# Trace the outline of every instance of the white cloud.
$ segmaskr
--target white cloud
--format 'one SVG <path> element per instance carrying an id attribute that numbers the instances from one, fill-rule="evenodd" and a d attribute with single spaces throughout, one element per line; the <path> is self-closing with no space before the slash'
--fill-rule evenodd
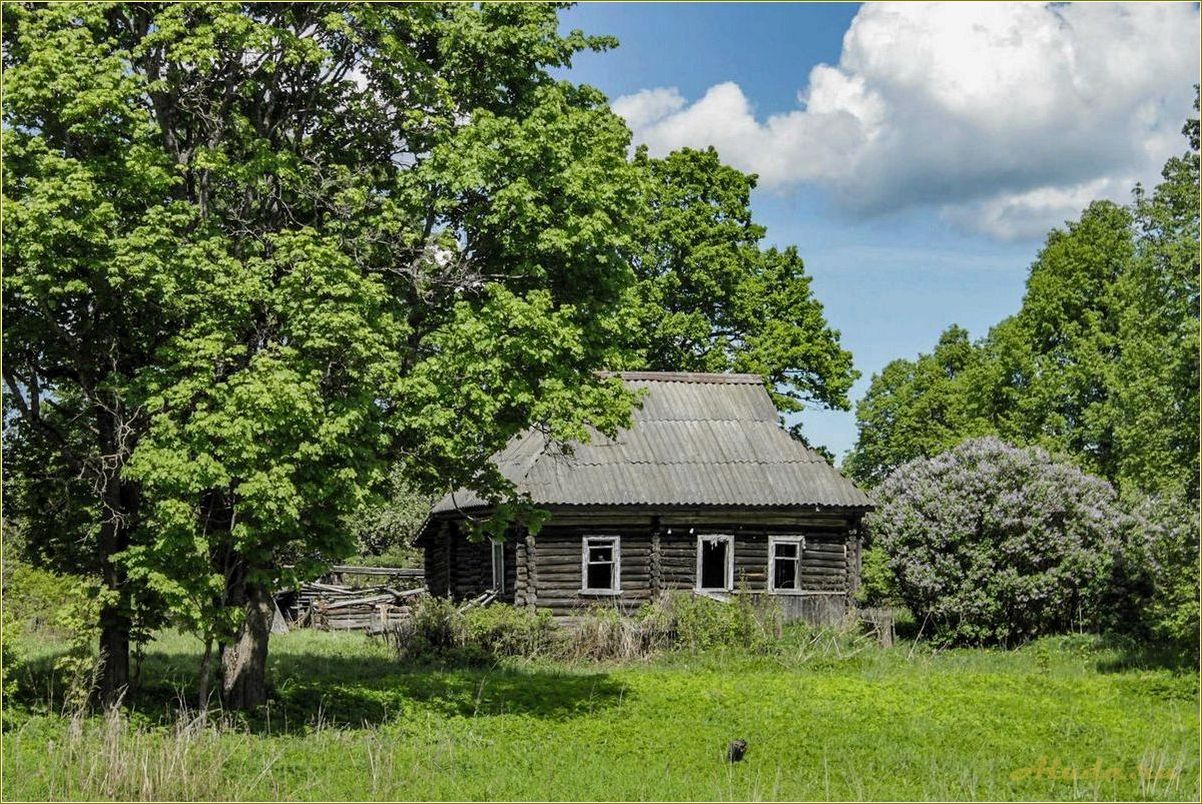
<path id="1" fill-rule="evenodd" d="M 617 99 L 612 105 L 615 112 L 624 118 L 631 127 L 635 129 L 662 119 L 672 113 L 679 111 L 687 102 L 676 88 L 657 88 L 645 90 Z"/>
<path id="2" fill-rule="evenodd" d="M 766 188 L 811 183 L 827 187 L 842 207 L 867 214 L 922 204 L 937 205 L 951 220 L 1002 238 L 1036 236 L 1080 211 L 1094 197 L 1126 198 L 1134 181 L 1154 181 L 1163 160 L 1185 148 L 1179 129 L 1190 110 L 1199 68 L 1199 13 L 1191 3 L 1076 4 L 1000 3 L 882 3 L 863 6 L 845 35 L 839 65 L 816 65 L 798 96 L 798 109 L 760 119 L 742 89 L 734 82 L 715 85 L 690 105 L 675 88 L 651 89 L 617 99 L 612 105 L 656 155 L 684 146 L 715 146 L 726 161 L 758 175 Z"/>

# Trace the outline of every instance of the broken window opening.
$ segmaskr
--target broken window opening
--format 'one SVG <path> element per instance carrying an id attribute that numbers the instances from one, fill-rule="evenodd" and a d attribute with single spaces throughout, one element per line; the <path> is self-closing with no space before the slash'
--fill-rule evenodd
<path id="1" fill-rule="evenodd" d="M 804 537 L 776 537 L 771 540 L 770 549 L 770 565 L 769 569 L 771 582 L 770 588 L 775 591 L 797 591 L 801 589 L 801 557 L 804 546 Z"/>
<path id="2" fill-rule="evenodd" d="M 620 543 L 618 537 L 587 537 L 583 540 L 582 577 L 582 591 L 616 593 L 620 588 Z"/>
<path id="3" fill-rule="evenodd" d="M 730 591 L 733 587 L 733 539 L 728 535 L 698 536 L 697 579 L 697 590 Z"/>

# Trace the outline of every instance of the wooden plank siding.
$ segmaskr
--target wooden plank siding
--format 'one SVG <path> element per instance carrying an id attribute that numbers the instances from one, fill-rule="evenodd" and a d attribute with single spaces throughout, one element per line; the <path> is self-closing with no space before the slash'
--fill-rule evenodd
<path id="1" fill-rule="evenodd" d="M 423 541 L 426 584 L 431 594 L 459 600 L 477 597 L 492 587 L 492 546 L 489 540 L 470 540 L 460 533 L 454 522 L 449 522 Z M 516 603 L 519 581 L 525 581 L 525 555 L 518 548 L 518 539 L 511 537 L 504 541 L 504 590 L 497 600 L 510 603 Z"/>
<path id="2" fill-rule="evenodd" d="M 551 612 L 556 618 L 577 615 L 585 606 L 616 606 L 628 613 L 665 590 L 693 590 L 697 582 L 697 544 L 699 535 L 732 535 L 735 592 L 767 593 L 770 536 L 801 535 L 805 540 L 801 558 L 801 591 L 777 593 L 787 617 L 826 621 L 845 608 L 859 581 L 859 513 L 755 511 L 722 512 L 678 510 L 661 513 L 599 512 L 556 512 L 536 535 L 514 532 L 504 542 L 506 589 L 500 600 Z M 463 600 L 477 596 L 491 587 L 491 547 L 487 541 L 471 542 L 462 535 L 452 520 L 425 537 L 427 583 L 431 592 Z M 591 536 L 620 536 L 620 594 L 610 595 L 582 592 L 582 539 Z"/>

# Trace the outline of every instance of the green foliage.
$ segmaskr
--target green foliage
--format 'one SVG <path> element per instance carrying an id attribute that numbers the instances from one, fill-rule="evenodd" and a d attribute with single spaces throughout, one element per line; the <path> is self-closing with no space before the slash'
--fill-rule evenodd
<path id="1" fill-rule="evenodd" d="M 781 632 L 781 612 L 773 601 L 753 599 L 753 595 L 741 594 L 726 603 L 685 591 L 664 594 L 640 607 L 632 616 L 623 616 L 615 606 L 596 605 L 584 612 L 564 635 L 562 655 L 568 658 L 607 661 L 645 658 L 662 653 L 681 650 L 693 652 L 716 650 L 764 652 L 773 647 Z"/>
<path id="2" fill-rule="evenodd" d="M 829 328 L 796 249 L 760 248 L 765 229 L 751 219 L 750 194 L 756 179 L 721 163 L 715 150 L 681 149 L 662 159 L 651 159 L 643 147 L 633 158 L 644 195 L 632 259 L 636 277 L 630 300 L 628 334 L 643 369 L 712 372 L 745 372 L 761 375 L 781 412 L 800 411 L 806 403 L 841 409 L 849 408 L 847 393 L 856 376 L 850 353 L 840 347 L 838 331 Z"/>
<path id="3" fill-rule="evenodd" d="M 1139 496 L 1126 502 L 1132 513 L 1130 530 L 1125 540 L 1110 592 L 1108 626 L 1110 631 L 1160 645 L 1197 664 L 1199 648 L 1199 514 L 1197 506 L 1181 498 Z"/>
<path id="4" fill-rule="evenodd" d="M 930 457 L 950 448 L 966 437 L 989 434 L 992 430 L 990 423 L 980 412 L 972 392 L 981 357 L 980 350 L 970 343 L 966 329 L 953 325 L 942 334 L 935 350 L 912 361 L 901 359 L 892 361 L 874 378 L 868 391 L 857 405 L 856 412 L 859 433 L 856 445 L 844 462 L 844 467 L 855 480 L 868 485 L 877 485 L 896 467 L 915 458 Z"/>
<path id="5" fill-rule="evenodd" d="M 101 610 L 116 594 L 95 581 L 84 580 L 76 584 L 71 595 L 57 613 L 56 624 L 63 633 L 67 634 L 66 649 L 55 661 L 55 669 L 60 672 L 64 680 L 63 703 L 68 711 L 81 711 L 88 705 L 95 689 L 101 668 L 106 657 L 97 655 L 96 648 L 99 632 L 98 624 Z"/>
<path id="6" fill-rule="evenodd" d="M 594 374 L 616 355 L 615 313 L 632 278 L 627 256 L 640 190 L 626 154 L 630 133 L 597 91 L 558 81 L 550 74 L 582 50 L 612 47 L 613 39 L 558 33 L 557 5 L 60 4 L 4 7 L 5 409 L 18 415 L 15 464 L 28 470 L 20 511 L 38 545 L 64 546 L 64 569 L 105 571 L 108 586 L 125 594 L 149 590 L 182 627 L 225 641 L 237 630 L 248 590 L 309 575 L 356 550 L 354 529 L 345 526 L 401 458 L 400 472 L 421 496 L 471 484 L 515 517 L 526 511 L 487 459 L 521 429 L 534 425 L 561 439 L 587 437 L 589 423 L 608 433 L 626 421 L 631 400 L 617 382 Z"/>
<path id="7" fill-rule="evenodd" d="M 748 594 L 735 595 L 730 602 L 719 602 L 703 596 L 681 593 L 667 596 L 664 600 L 649 605 L 640 612 L 640 618 L 657 623 L 658 627 L 674 636 L 673 646 L 690 650 L 708 650 L 718 648 L 744 649 L 754 651 L 766 650 L 780 636 L 781 620 L 780 610 L 767 600 L 756 601 Z"/>
<path id="8" fill-rule="evenodd" d="M 21 621 L 6 603 L 0 609 L 0 669 L 0 698 L 8 699 L 15 690 L 17 682 L 17 672 L 21 665 L 22 659 L 19 642 L 23 630 Z"/>
<path id="9" fill-rule="evenodd" d="M 557 633 L 554 621 L 548 611 L 533 612 L 527 608 L 504 605 L 494 605 L 469 609 L 464 615 L 467 644 L 473 646 L 488 657 L 535 657 L 547 655 L 554 646 Z"/>
<path id="10" fill-rule="evenodd" d="M 78 584 L 78 578 L 53 573 L 33 566 L 24 559 L 25 544 L 18 529 L 5 522 L 3 537 L 3 603 L 5 623 L 30 635 L 52 630 L 59 609 L 70 600 Z"/>
<path id="11" fill-rule="evenodd" d="M 893 604 L 900 601 L 896 580 L 889 562 L 889 555 L 881 545 L 874 543 L 866 548 L 862 555 L 861 566 L 860 585 L 856 591 L 855 597 L 858 604 L 866 606 L 880 606 Z"/>
<path id="12" fill-rule="evenodd" d="M 410 545 L 428 514 L 434 501 L 432 497 L 415 490 L 395 466 L 389 473 L 383 489 L 377 498 L 368 500 L 347 518 L 346 523 L 357 541 L 357 561 L 369 565 L 421 567 L 422 552 Z"/>
<path id="13" fill-rule="evenodd" d="M 1199 122 L 1195 116 L 1184 127 L 1190 150 L 1165 164 L 1162 182 L 1149 194 L 1137 187 L 1133 211 L 1137 235 L 1135 257 L 1114 288 L 1119 306 L 1118 337 L 1121 349 L 1114 371 L 1116 469 L 1120 484 L 1154 494 L 1198 500 L 1199 446 Z"/>
<path id="14" fill-rule="evenodd" d="M 1130 264 L 1135 248 L 1130 211 L 1108 202 L 1095 202 L 1063 230 L 1052 231 L 1031 270 L 1022 309 L 1015 317 L 994 328 L 984 347 L 988 362 L 983 379 L 973 378 L 988 395 L 984 403 L 1002 438 L 1037 444 L 1056 452 L 1072 455 L 1085 470 L 1116 482 L 1115 419 L 1110 401 L 1114 380 L 1109 371 L 1122 346 L 1117 339 L 1119 307 L 1114 287 Z"/>
<path id="15" fill-rule="evenodd" d="M 22 531 L 6 522 L 3 527 L 2 588 L 2 647 L 0 688 L 6 697 L 15 691 L 19 670 L 24 660 L 21 644 L 32 639 L 43 639 L 64 634 L 75 636 L 74 623 L 64 621 L 66 614 L 79 600 L 82 583 L 80 578 L 60 575 L 32 566 L 24 560 L 25 545 Z M 82 639 L 94 638 L 94 621 L 83 630 Z"/>
<path id="16" fill-rule="evenodd" d="M 502 604 L 472 608 L 462 611 L 451 599 L 428 597 L 414 606 L 412 618 L 392 628 L 387 637 L 402 662 L 426 661 L 476 663 L 488 663 L 502 657 L 515 656 L 535 657 L 547 654 L 553 647 L 558 634 L 553 620 L 547 611 L 536 613 L 527 609 Z"/>
<path id="17" fill-rule="evenodd" d="M 394 628 L 387 636 L 395 646 L 398 658 L 402 661 L 410 661 L 425 657 L 435 657 L 444 656 L 461 647 L 464 641 L 465 629 L 462 616 L 454 602 L 447 598 L 427 597 L 412 608 L 412 617 Z"/>
<path id="18" fill-rule="evenodd" d="M 933 354 L 891 363 L 874 381 L 857 408 L 859 439 L 845 466 L 860 481 L 874 485 L 906 461 L 935 455 L 969 437 L 994 434 L 1018 444 L 1035 444 L 1072 457 L 1086 471 L 1099 474 L 1126 492 L 1198 499 L 1199 275 L 1198 146 L 1196 117 L 1184 129 L 1191 150 L 1165 164 L 1162 182 L 1150 194 L 1138 188 L 1128 208 L 1102 201 L 1090 205 L 1078 219 L 1051 233 L 1031 268 L 1021 311 L 996 325 L 981 342 L 970 344 L 964 331 L 954 327 L 944 333 Z"/>

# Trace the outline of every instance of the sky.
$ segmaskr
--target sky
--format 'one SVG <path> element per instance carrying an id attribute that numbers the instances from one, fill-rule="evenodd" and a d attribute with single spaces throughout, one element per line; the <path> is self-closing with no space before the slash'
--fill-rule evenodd
<path id="1" fill-rule="evenodd" d="M 1191 110 L 1199 69 L 1199 15 L 1196 3 L 1071 4 L 1011 3 L 583 3 L 561 14 L 561 29 L 616 35 L 621 46 L 608 52 L 579 54 L 565 77 L 600 88 L 654 156 L 682 147 L 716 147 L 723 161 L 760 177 L 751 203 L 757 221 L 767 227 L 766 245 L 798 245 L 818 299 L 861 375 L 852 390 L 853 404 L 888 361 L 930 351 L 946 326 L 959 323 L 975 338 L 1020 307 L 1027 272 L 1049 230 L 1074 218 L 1094 198 L 1127 202 L 1134 183 L 1154 184 L 1164 160 L 1186 149 L 1180 129 Z M 854 412 L 811 409 L 800 414 L 806 437 L 842 458 L 856 440 Z"/>

